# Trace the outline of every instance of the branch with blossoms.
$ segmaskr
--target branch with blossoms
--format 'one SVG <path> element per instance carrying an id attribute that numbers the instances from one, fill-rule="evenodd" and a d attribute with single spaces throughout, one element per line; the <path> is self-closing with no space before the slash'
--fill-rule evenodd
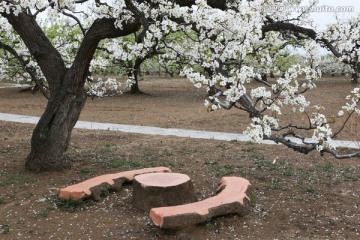
<path id="1" fill-rule="evenodd" d="M 359 156 L 358 152 L 347 154 L 339 154 L 336 150 L 332 140 L 343 130 L 349 119 L 354 113 L 359 100 L 356 96 L 352 97 L 352 104 L 348 104 L 344 109 L 350 112 L 340 129 L 334 135 L 330 127 L 330 123 L 324 115 L 319 112 L 319 107 L 315 112 L 311 111 L 312 107 L 305 97 L 304 93 L 316 87 L 315 82 L 321 75 L 318 67 L 319 61 L 317 34 L 312 29 L 308 29 L 286 22 L 272 22 L 265 25 L 257 32 L 257 26 L 261 25 L 257 19 L 247 18 L 256 14 L 246 13 L 243 7 L 244 19 L 238 15 L 231 16 L 230 12 L 215 11 L 201 1 L 197 10 L 210 17 L 206 19 L 206 25 L 197 24 L 201 47 L 193 48 L 192 56 L 196 56 L 198 61 L 202 61 L 202 67 L 212 69 L 205 75 L 191 68 L 185 68 L 182 74 L 191 80 L 196 87 L 203 87 L 207 89 L 216 88 L 215 93 L 204 102 L 210 111 L 236 108 L 249 113 L 252 122 L 246 132 L 254 142 L 258 142 L 264 139 L 280 143 L 302 153 L 307 153 L 316 150 L 322 153 L 328 153 L 339 159 Z M 264 59 L 263 64 L 255 65 L 248 58 L 253 55 L 254 49 L 260 49 L 259 45 L 272 45 L 263 36 L 275 31 L 281 32 L 285 41 L 291 36 L 296 38 L 303 45 L 308 56 L 302 64 L 296 64 L 289 68 L 282 77 L 275 79 L 275 83 L 271 84 L 261 79 L 261 71 L 273 71 L 274 56 L 265 51 L 258 51 L 257 58 Z M 289 106 L 296 112 L 305 114 L 308 120 L 308 125 L 289 124 L 281 125 L 281 116 L 284 106 Z M 239 26 L 244 26 L 241 22 L 246 21 L 248 27 L 245 31 L 238 29 L 232 24 L 235 18 Z M 310 132 L 312 136 L 310 141 L 301 133 Z M 305 78 L 304 82 L 300 84 L 298 77 Z M 352 95 L 358 94 L 355 88 Z M 248 3 L 250 10 L 253 3 Z M 258 83 L 254 87 L 254 81 Z M 343 114 L 339 112 L 339 117 Z"/>
<path id="2" fill-rule="evenodd" d="M 355 16 L 346 20 L 338 20 L 337 24 L 332 24 L 327 27 L 327 29 L 322 32 L 319 37 L 321 39 L 325 39 L 325 42 L 329 44 L 324 46 L 329 46 L 331 42 L 331 47 L 327 47 L 340 61 L 349 65 L 352 69 L 352 82 L 357 83 L 360 76 L 360 22 L 360 14 L 357 16 Z"/>
<path id="3" fill-rule="evenodd" d="M 39 90 L 48 100 L 49 97 L 49 90 L 47 85 L 45 85 L 45 81 L 41 78 L 41 73 L 40 75 L 37 71 L 37 67 L 31 65 L 30 61 L 25 59 L 22 55 L 21 55 L 11 46 L 0 41 L 0 49 L 2 49 L 7 52 L 15 58 L 17 63 L 20 65 L 21 69 L 30 76 L 31 82 L 35 82 L 35 87 L 33 87 L 32 92 L 34 93 Z M 3 64 L 9 66 L 11 61 L 11 58 L 6 58 L 7 54 L 4 54 L 4 58 L 8 63 Z M 12 79 L 19 79 L 18 73 L 14 75 L 16 76 L 12 76 Z"/>

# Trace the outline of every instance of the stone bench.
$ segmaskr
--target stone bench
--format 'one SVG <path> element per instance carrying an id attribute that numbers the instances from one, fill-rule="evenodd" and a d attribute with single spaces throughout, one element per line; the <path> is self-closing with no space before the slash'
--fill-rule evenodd
<path id="1" fill-rule="evenodd" d="M 92 196 L 91 197 L 95 200 L 100 200 L 100 196 L 103 189 L 119 191 L 123 183 L 132 182 L 135 176 L 141 174 L 159 172 L 171 172 L 170 168 L 162 167 L 156 167 L 154 168 L 147 168 L 110 174 L 100 176 L 92 178 L 87 180 L 67 187 L 60 190 L 59 197 L 63 199 L 70 200 L 78 200 Z"/>
<path id="2" fill-rule="evenodd" d="M 244 215 L 248 213 L 250 209 L 250 198 L 247 196 L 250 184 L 248 180 L 238 177 L 223 177 L 218 188 L 216 196 L 208 198 L 198 202 L 170 207 L 166 207 L 152 208 L 150 211 L 150 216 L 154 224 L 162 228 L 173 229 L 183 228 L 195 224 L 205 222 L 214 217 L 234 213 L 241 215 Z"/>

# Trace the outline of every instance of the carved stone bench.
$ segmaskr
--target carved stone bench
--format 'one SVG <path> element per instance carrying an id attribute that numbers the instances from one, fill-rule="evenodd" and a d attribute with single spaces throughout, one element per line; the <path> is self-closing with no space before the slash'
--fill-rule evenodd
<path id="1" fill-rule="evenodd" d="M 250 209 L 250 198 L 247 196 L 250 184 L 248 180 L 238 177 L 223 177 L 218 188 L 216 196 L 208 198 L 198 202 L 176 206 L 153 208 L 150 211 L 150 216 L 154 224 L 162 228 L 173 229 L 177 229 L 204 222 L 214 217 L 224 215 L 231 213 L 235 213 L 240 215 L 244 215 L 248 213 Z"/>
<path id="2" fill-rule="evenodd" d="M 100 194 L 103 189 L 119 191 L 123 183 L 132 182 L 135 176 L 141 174 L 159 172 L 171 172 L 170 168 L 162 167 L 156 167 L 154 168 L 147 168 L 110 174 L 100 176 L 92 178 L 87 180 L 67 187 L 60 190 L 59 197 L 63 199 L 67 199 L 78 200 L 92 196 L 91 197 L 95 200 L 100 200 Z"/>

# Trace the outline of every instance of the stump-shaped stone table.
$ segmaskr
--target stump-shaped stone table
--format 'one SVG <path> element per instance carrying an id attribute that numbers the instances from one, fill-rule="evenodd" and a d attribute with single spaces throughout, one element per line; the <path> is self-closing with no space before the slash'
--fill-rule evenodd
<path id="1" fill-rule="evenodd" d="M 176 173 L 150 173 L 139 175 L 134 177 L 133 186 L 133 193 L 132 202 L 135 207 L 142 210 L 149 211 L 150 209 L 155 207 L 172 206 L 195 202 L 197 200 L 192 182 L 191 181 L 190 177 L 184 174 Z"/>

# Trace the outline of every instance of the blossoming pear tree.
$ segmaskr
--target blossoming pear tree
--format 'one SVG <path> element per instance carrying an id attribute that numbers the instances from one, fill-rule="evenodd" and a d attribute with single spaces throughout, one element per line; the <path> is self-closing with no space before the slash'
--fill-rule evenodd
<path id="1" fill-rule="evenodd" d="M 215 90 L 205 103 L 209 110 L 236 108 L 249 113 L 251 124 L 247 131 L 250 137 L 255 141 L 266 139 L 281 143 L 299 152 L 306 153 L 317 150 L 323 153 L 329 153 L 338 158 L 360 156 L 358 152 L 342 155 L 337 152 L 332 141 L 339 131 L 333 132 L 330 127 L 330 122 L 321 112 L 320 107 L 312 106 L 303 93 L 312 90 L 316 85 L 316 80 L 320 77 L 318 48 L 322 46 L 334 50 L 333 42 L 311 28 L 304 27 L 310 21 L 306 11 L 295 17 L 290 16 L 285 12 L 267 12 L 268 6 L 276 4 L 275 0 L 216 0 L 72 0 L 51 1 L 45 0 L 0 0 L 0 22 L 6 22 L 9 29 L 13 30 L 22 41 L 37 64 L 48 84 L 49 94 L 48 104 L 33 133 L 31 144 L 31 151 L 26 161 L 26 168 L 34 171 L 67 169 L 71 166 L 70 160 L 65 156 L 69 144 L 72 130 L 85 104 L 87 95 L 84 86 L 90 75 L 91 67 L 106 60 L 106 51 L 93 61 L 96 51 L 105 39 L 115 39 L 119 43 L 113 45 L 112 53 L 122 57 L 129 54 L 126 59 L 134 59 L 145 56 L 155 47 L 155 52 L 160 50 L 156 47 L 166 48 L 166 58 L 172 61 L 186 59 L 186 66 L 181 72 L 197 86 Z M 280 41 L 299 44 L 306 53 L 306 61 L 288 67 L 282 77 L 278 77 L 274 82 L 268 82 L 261 79 L 261 74 L 276 71 L 276 59 L 279 55 L 270 51 L 272 45 Z M 81 34 L 76 35 L 76 47 L 72 48 L 71 52 L 59 50 L 46 34 L 45 27 L 40 24 L 39 14 L 46 14 L 48 22 L 65 22 L 80 29 Z M 349 103 L 339 112 L 346 120 L 354 114 L 360 112 L 357 106 L 360 96 L 360 90 L 355 88 L 348 99 Z M 281 118 L 283 110 L 288 105 L 294 112 L 305 114 L 308 118 L 307 126 L 286 123 L 286 119 Z M 124 52 L 122 37 L 141 32 L 134 47 L 140 50 Z M 166 34 L 182 32 L 182 41 L 167 41 Z M 77 5 L 88 3 L 87 10 L 77 10 Z M 283 0 L 281 4 L 299 4 L 300 2 Z M 311 140 L 306 139 L 302 132 L 310 132 Z M 279 41 L 270 42 L 271 36 Z M 95 92 L 100 89 L 91 89 Z"/>
<path id="2" fill-rule="evenodd" d="M 340 61 L 349 65 L 352 69 L 352 75 L 351 75 L 353 83 L 357 83 L 360 75 L 360 15 L 344 20 L 338 19 L 337 23 L 329 25 L 326 30 L 321 33 L 320 37 L 326 40 L 327 43 L 331 43 L 331 47 L 329 49 Z"/>
<path id="3" fill-rule="evenodd" d="M 336 74 L 342 75 L 346 76 L 350 74 L 351 75 L 352 71 L 353 71 L 350 65 L 342 62 L 336 57 L 332 54 L 329 54 L 321 56 L 321 60 L 319 66 L 322 72 L 322 74 L 327 74 L 333 76 Z"/>

